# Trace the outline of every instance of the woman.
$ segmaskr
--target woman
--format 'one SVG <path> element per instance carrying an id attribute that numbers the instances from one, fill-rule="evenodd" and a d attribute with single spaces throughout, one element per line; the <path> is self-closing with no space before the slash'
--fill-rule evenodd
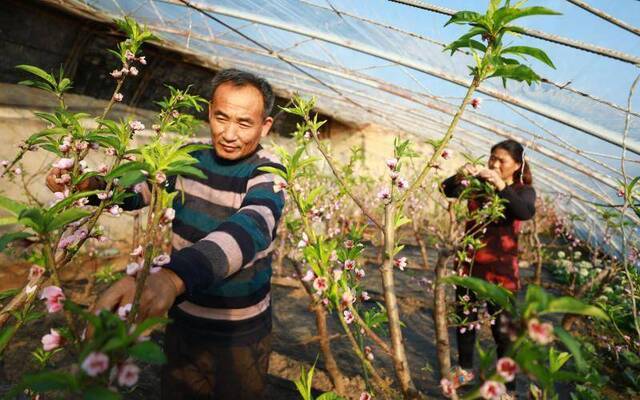
<path id="1" fill-rule="evenodd" d="M 467 164 L 456 174 L 443 182 L 444 193 L 448 197 L 458 197 L 464 188 L 461 183 L 465 176 L 471 175 L 483 180 L 494 187 L 498 195 L 505 200 L 504 218 L 488 225 L 481 238 L 485 246 L 476 251 L 472 265 L 464 265 L 471 275 L 499 285 L 513 292 L 520 289 L 518 261 L 518 238 L 521 222 L 532 218 L 535 213 L 536 192 L 532 186 L 532 176 L 528 165 L 523 158 L 524 150 L 521 144 L 513 140 L 507 140 L 493 145 L 487 169 Z M 497 317 L 492 329 L 493 336 L 497 346 L 497 354 L 500 358 L 505 354 L 510 343 L 508 331 L 509 318 L 506 314 L 499 315 L 501 311 L 495 306 L 489 303 L 488 312 Z M 458 329 L 457 334 L 459 365 L 463 370 L 472 369 L 475 340 L 475 330 Z M 460 319 L 477 320 L 477 313 L 467 311 L 465 316 L 463 305 L 458 302 L 457 313 Z M 456 294 L 457 298 L 472 301 L 476 300 L 473 292 L 458 287 Z M 482 199 L 473 198 L 468 201 L 469 210 L 473 211 L 482 206 Z M 473 226 L 473 222 L 468 222 L 466 227 L 468 232 Z M 506 386 L 511 390 L 515 389 L 514 382 Z"/>

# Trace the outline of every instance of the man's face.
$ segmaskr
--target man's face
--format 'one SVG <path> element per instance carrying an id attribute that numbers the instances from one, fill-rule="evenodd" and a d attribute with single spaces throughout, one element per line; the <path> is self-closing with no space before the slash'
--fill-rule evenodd
<path id="1" fill-rule="evenodd" d="M 267 135 L 273 122 L 271 117 L 263 118 L 263 98 L 261 92 L 252 85 L 236 86 L 232 83 L 228 82 L 222 84 L 216 89 L 209 107 L 209 119 L 213 144 L 217 155 L 224 159 L 235 160 L 245 157 L 255 151 L 262 137 Z"/>

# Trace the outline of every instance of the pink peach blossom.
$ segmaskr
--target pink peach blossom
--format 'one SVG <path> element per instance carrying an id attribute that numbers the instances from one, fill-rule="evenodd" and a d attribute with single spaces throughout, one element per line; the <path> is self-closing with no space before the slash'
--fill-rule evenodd
<path id="1" fill-rule="evenodd" d="M 123 210 L 120 206 L 116 205 L 115 205 L 110 208 L 109 209 L 109 213 L 114 216 L 119 216 L 122 212 Z"/>
<path id="2" fill-rule="evenodd" d="M 404 271 L 404 269 L 407 265 L 407 259 L 406 257 L 402 257 L 398 259 L 395 259 L 394 261 L 394 265 L 402 271 Z"/>
<path id="3" fill-rule="evenodd" d="M 31 281 L 39 278 L 44 274 L 45 270 L 44 268 L 38 265 L 35 264 L 31 266 L 28 277 L 29 281 Z"/>
<path id="4" fill-rule="evenodd" d="M 319 293 L 321 293 L 325 291 L 328 287 L 328 286 L 326 278 L 322 277 L 318 277 L 314 280 L 313 285 L 314 289 Z"/>
<path id="5" fill-rule="evenodd" d="M 44 299 L 46 302 L 46 306 L 49 313 L 54 313 L 60 311 L 63 307 L 63 303 L 66 298 L 61 288 L 54 286 L 47 286 L 41 291 L 40 299 Z"/>
<path id="6" fill-rule="evenodd" d="M 119 368 L 118 375 L 118 384 L 121 386 L 125 386 L 130 387 L 134 386 L 137 382 L 139 377 L 140 368 L 136 365 L 132 363 L 126 363 Z"/>
<path id="7" fill-rule="evenodd" d="M 44 335 L 41 340 L 41 342 L 45 351 L 50 351 L 60 347 L 62 340 L 60 333 L 56 329 L 51 329 L 49 334 Z"/>
<path id="8" fill-rule="evenodd" d="M 443 378 L 440 382 L 440 386 L 443 393 L 445 397 L 450 397 L 456 392 L 453 384 L 449 379 Z"/>
<path id="9" fill-rule="evenodd" d="M 117 311 L 117 314 L 121 320 L 126 320 L 132 308 L 132 304 L 130 303 L 127 304 L 119 307 Z"/>
<path id="10" fill-rule="evenodd" d="M 518 366 L 516 362 L 512 359 L 508 357 L 503 357 L 498 360 L 496 368 L 498 373 L 504 378 L 506 382 L 510 382 L 514 380 L 517 372 L 518 372 Z"/>
<path id="11" fill-rule="evenodd" d="M 74 164 L 74 160 L 70 158 L 61 158 L 52 165 L 55 169 L 56 168 L 63 170 L 68 170 L 72 168 Z"/>
<path id="12" fill-rule="evenodd" d="M 528 333 L 530 338 L 537 343 L 542 345 L 546 345 L 550 343 L 554 340 L 553 331 L 553 326 L 551 323 L 545 322 L 542 323 L 538 320 L 534 318 L 528 321 Z"/>
<path id="13" fill-rule="evenodd" d="M 354 317 L 350 310 L 344 310 L 343 313 L 345 322 L 348 324 L 350 324 L 354 321 Z"/>
<path id="14" fill-rule="evenodd" d="M 506 393 L 506 388 L 504 384 L 500 382 L 490 380 L 486 380 L 483 384 L 480 389 L 480 394 L 483 399 L 492 400 L 499 400 L 502 395 Z"/>
<path id="15" fill-rule="evenodd" d="M 315 273 L 310 269 L 308 269 L 305 274 L 301 279 L 302 281 L 309 282 L 315 279 Z"/>
<path id="16" fill-rule="evenodd" d="M 99 352 L 91 352 L 85 359 L 81 365 L 82 370 L 84 370 L 86 374 L 92 377 L 95 377 L 107 370 L 109 365 L 109 358 L 106 354 Z"/>

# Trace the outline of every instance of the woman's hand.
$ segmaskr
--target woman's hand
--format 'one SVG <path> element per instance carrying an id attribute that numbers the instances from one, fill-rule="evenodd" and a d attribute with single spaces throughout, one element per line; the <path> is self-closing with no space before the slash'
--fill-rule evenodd
<path id="1" fill-rule="evenodd" d="M 491 169 L 484 168 L 480 170 L 477 175 L 478 177 L 483 179 L 495 187 L 498 191 L 502 191 L 506 187 L 506 183 L 504 181 L 501 177 L 498 171 Z"/>
<path id="2" fill-rule="evenodd" d="M 477 166 L 472 164 L 467 163 L 462 167 L 458 170 L 459 173 L 466 176 L 471 175 L 471 176 L 475 176 L 479 173 L 481 169 Z"/>
<path id="3" fill-rule="evenodd" d="M 71 185 L 70 171 L 60 169 L 53 167 L 48 173 L 46 177 L 46 186 L 53 192 L 62 192 Z M 99 181 L 98 181 L 93 177 L 88 177 L 76 185 L 78 191 L 98 190 L 103 188 Z"/>

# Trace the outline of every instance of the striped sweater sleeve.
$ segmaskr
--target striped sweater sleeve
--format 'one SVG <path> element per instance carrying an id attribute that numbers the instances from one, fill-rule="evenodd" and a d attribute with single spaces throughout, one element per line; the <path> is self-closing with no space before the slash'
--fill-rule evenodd
<path id="1" fill-rule="evenodd" d="M 246 193 L 239 209 L 200 240 L 192 245 L 172 253 L 171 262 L 165 267 L 176 273 L 184 282 L 187 295 L 202 290 L 244 268 L 249 267 L 257 260 L 267 256 L 271 251 L 278 223 L 284 207 L 284 193 L 274 191 L 275 174 L 255 170 L 248 181 Z M 271 165 L 284 168 L 277 164 Z"/>

